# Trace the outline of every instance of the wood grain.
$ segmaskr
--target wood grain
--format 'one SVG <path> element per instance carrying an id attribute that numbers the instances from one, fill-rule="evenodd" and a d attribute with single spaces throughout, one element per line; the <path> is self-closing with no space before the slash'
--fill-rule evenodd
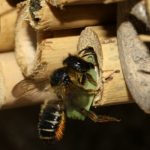
<path id="1" fill-rule="evenodd" d="M 119 2 L 124 0 L 45 0 L 53 6 L 60 7 L 62 8 L 63 6 L 70 5 L 74 5 L 89 4 L 95 4 L 104 3 L 105 4 Z"/>
<path id="2" fill-rule="evenodd" d="M 147 16 L 148 15 L 149 24 L 150 24 L 150 1 L 149 0 L 145 0 L 145 3 L 146 3 Z M 150 26 L 150 25 L 149 26 Z"/>
<path id="3" fill-rule="evenodd" d="M 115 15 L 116 10 L 116 6 L 115 4 L 105 5 L 100 5 L 94 4 L 88 5 L 68 6 L 63 9 L 56 8 L 46 3 L 45 0 L 42 0 L 40 4 L 41 6 L 41 8 L 36 11 L 35 10 L 32 16 L 30 12 L 29 15 L 29 19 L 31 26 L 37 30 L 57 30 L 64 29 L 79 28 L 93 25 L 102 24 L 114 21 L 116 17 L 116 13 Z M 30 10 L 30 3 L 26 5 Z"/>
<path id="4" fill-rule="evenodd" d="M 17 9 L 9 4 L 7 1 L 8 0 L 1 0 L 0 3 L 0 52 L 9 51 L 14 49 L 14 44 L 15 28 L 15 24 L 17 17 Z"/>

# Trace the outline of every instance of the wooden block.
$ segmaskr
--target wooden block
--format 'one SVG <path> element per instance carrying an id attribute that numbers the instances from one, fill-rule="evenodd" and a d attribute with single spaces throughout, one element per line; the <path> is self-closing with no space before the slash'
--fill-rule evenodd
<path id="1" fill-rule="evenodd" d="M 13 104 L 15 102 L 15 98 L 13 97 L 11 92 L 12 90 L 12 89 L 16 83 L 23 79 L 23 77 L 18 65 L 17 65 L 15 57 L 14 52 L 9 52 L 5 53 L 1 53 L 0 56 L 0 107 L 2 107 L 2 108 L 6 106 L 8 107 L 11 106 L 9 107 L 17 106 Z"/>
<path id="2" fill-rule="evenodd" d="M 17 8 L 16 10 L 15 6 L 11 6 L 7 1 L 8 0 L 1 0 L 0 3 L 0 52 L 13 50 L 14 48 L 14 43 L 15 29 L 15 25 L 17 17 Z"/>
<path id="3" fill-rule="evenodd" d="M 37 5 L 34 5 L 34 2 L 31 6 L 30 0 L 27 4 L 27 9 L 31 10 L 29 12 L 25 11 L 25 15 L 28 15 L 29 17 L 29 21 L 32 27 L 36 29 L 37 30 L 54 30 L 67 29 L 84 27 L 94 25 L 102 24 L 114 21 L 116 17 L 116 13 L 115 15 L 116 10 L 116 6 L 115 4 L 103 5 L 97 4 L 85 5 L 71 6 L 67 6 L 63 9 L 60 9 L 52 6 L 45 2 L 45 0 L 41 0 L 37 8 Z"/>
<path id="4" fill-rule="evenodd" d="M 138 1 L 137 0 L 133 0 L 132 3 L 128 1 L 126 2 L 120 3 L 118 9 L 118 28 L 117 32 L 118 44 L 119 52 L 120 56 L 121 64 L 125 78 L 127 84 L 132 96 L 135 101 L 139 106 L 142 109 L 147 113 L 150 113 L 150 66 L 150 55 L 148 47 L 139 39 L 138 34 L 134 26 L 134 22 L 131 22 L 133 21 L 129 19 L 129 14 L 131 9 L 136 5 Z M 138 23 L 137 21 L 136 24 Z"/>

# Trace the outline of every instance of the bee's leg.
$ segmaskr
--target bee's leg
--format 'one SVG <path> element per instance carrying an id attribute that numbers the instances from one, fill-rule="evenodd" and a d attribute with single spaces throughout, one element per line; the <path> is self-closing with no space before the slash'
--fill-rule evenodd
<path id="1" fill-rule="evenodd" d="M 80 55 L 83 51 L 83 55 L 81 55 L 81 58 L 83 58 L 87 56 L 92 57 L 93 58 L 94 56 L 95 63 L 93 65 L 98 67 L 98 70 L 100 70 L 98 62 L 97 56 L 93 48 L 94 47 L 90 47 L 90 46 L 82 50 L 78 53 Z"/>
<path id="2" fill-rule="evenodd" d="M 93 48 L 92 47 L 88 47 L 84 49 L 79 52 L 78 54 L 82 56 L 79 57 L 83 58 L 87 56 L 91 57 L 95 56 L 94 57 L 97 61 L 97 57 L 95 52 Z M 83 54 L 80 53 L 84 52 L 83 53 Z"/>
<path id="3" fill-rule="evenodd" d="M 98 93 L 100 93 L 98 92 L 102 89 L 95 89 L 97 90 L 91 89 L 85 89 L 83 88 L 86 93 L 90 95 L 94 95 Z"/>
<path id="4" fill-rule="evenodd" d="M 88 52 L 84 54 L 80 57 L 82 58 L 87 56 L 91 57 L 90 56 L 92 57 L 94 55 L 96 54 L 94 53 L 88 53 Z"/>
<path id="5" fill-rule="evenodd" d="M 86 73 L 86 76 L 89 82 L 96 86 L 97 86 L 97 83 L 90 74 Z"/>
<path id="6" fill-rule="evenodd" d="M 84 85 L 86 81 L 87 78 L 85 74 L 84 74 L 78 78 L 80 79 L 78 80 L 81 85 Z"/>
<path id="7" fill-rule="evenodd" d="M 92 121 L 101 123 L 108 122 L 119 122 L 120 120 L 114 117 L 112 117 L 104 115 L 96 115 L 94 112 L 90 111 L 85 110 L 87 109 L 82 108 L 81 110 L 80 108 L 80 113 L 81 113 L 85 116 L 92 120 Z"/>
<path id="8" fill-rule="evenodd" d="M 90 53 L 92 52 L 87 52 L 85 53 L 80 57 L 83 58 L 87 56 L 93 58 L 94 55 L 94 58 L 97 58 L 96 54 L 94 53 L 96 52 L 92 53 L 94 52 Z"/>
<path id="9" fill-rule="evenodd" d="M 95 95 L 96 94 L 100 91 L 102 90 L 100 89 L 95 89 L 97 90 L 91 89 L 85 89 L 84 86 L 85 85 L 77 84 L 78 87 L 87 94 L 91 95 Z"/>
<path id="10" fill-rule="evenodd" d="M 116 70 L 112 70 L 112 72 L 108 75 L 105 77 L 103 77 L 103 83 L 107 83 L 105 82 L 109 81 L 113 79 L 112 75 L 115 73 L 119 73 L 121 71 L 118 69 Z M 104 70 L 103 72 L 105 72 Z M 110 70 L 109 69 L 109 71 L 110 71 Z"/>
<path id="11" fill-rule="evenodd" d="M 85 83 L 87 79 L 87 78 L 85 75 L 84 77 L 80 79 L 79 77 L 76 83 L 75 81 L 73 85 L 75 85 L 75 87 L 79 87 L 78 88 L 82 90 L 80 91 L 87 93 L 85 94 L 93 95 L 97 94 L 100 90 L 101 89 L 95 89 L 97 90 L 93 89 L 86 89 L 85 87 Z"/>
<path id="12" fill-rule="evenodd" d="M 90 74 L 86 73 L 84 74 L 82 74 L 82 75 L 78 77 L 78 82 L 82 85 L 84 85 L 87 79 L 91 84 L 93 84 L 95 86 L 97 86 L 97 83 L 96 82 Z"/>
<path id="13" fill-rule="evenodd" d="M 94 47 L 87 46 L 89 47 L 87 47 L 83 49 L 78 53 L 80 55 L 83 51 L 84 54 L 88 53 L 95 54 L 95 52 L 93 48 Z"/>

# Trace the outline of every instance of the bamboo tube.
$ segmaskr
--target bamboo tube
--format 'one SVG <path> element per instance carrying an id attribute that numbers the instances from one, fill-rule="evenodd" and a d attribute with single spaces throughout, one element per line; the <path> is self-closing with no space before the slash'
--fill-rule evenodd
<path id="1" fill-rule="evenodd" d="M 150 35 L 148 35 L 140 34 L 139 37 L 140 40 L 144 42 L 150 42 Z"/>
<path id="2" fill-rule="evenodd" d="M 97 91 L 98 89 L 98 91 L 94 97 L 93 101 L 93 105 L 96 106 L 102 98 L 103 90 L 103 78 L 102 80 L 103 73 L 102 69 L 103 63 L 103 56 L 101 44 L 99 40 L 98 36 L 93 30 L 91 27 L 86 27 L 81 33 L 79 38 L 77 46 L 77 50 L 79 57 L 82 57 L 84 58 L 83 59 L 87 61 L 90 58 L 90 59 L 92 58 L 87 56 L 87 57 L 83 57 L 84 56 L 85 51 L 82 50 L 85 49 L 88 47 L 92 47 L 94 51 L 95 55 L 96 53 L 96 58 L 92 60 L 96 61 L 95 62 L 95 71 L 94 71 L 96 74 L 96 78 L 95 78 L 97 85 L 95 88 Z"/>
<path id="3" fill-rule="evenodd" d="M 1 0 L 0 3 L 0 52 L 5 51 L 9 51 L 14 49 L 14 36 L 15 24 L 17 17 L 17 9 L 9 4 L 7 1 L 8 0 Z"/>
<path id="4" fill-rule="evenodd" d="M 11 93 L 12 89 L 16 83 L 23 79 L 23 77 L 19 68 L 16 62 L 15 56 L 13 52 L 8 52 L 6 53 L 1 53 L 0 56 L 0 107 L 4 107 L 7 106 L 8 108 L 9 104 L 12 108 L 13 107 L 13 103 L 15 100 L 15 99 L 12 95 Z"/>
<path id="5" fill-rule="evenodd" d="M 96 3 L 94 4 L 103 3 L 105 4 L 112 3 L 123 1 L 124 0 L 85 0 L 87 1 L 83 0 L 45 0 L 53 6 L 60 7 L 62 8 L 63 6 L 70 5 L 74 5 L 89 4 L 93 4 Z"/>
<path id="6" fill-rule="evenodd" d="M 117 42 L 114 31 L 114 28 L 106 28 L 108 27 L 101 28 L 98 26 L 93 28 L 94 32 L 96 32 L 102 44 L 103 60 L 103 66 L 102 68 L 103 72 L 103 76 L 104 78 L 108 76 L 108 75 L 112 73 L 112 70 L 120 70 L 120 73 L 114 74 L 113 76 L 113 80 L 104 83 L 104 88 L 102 98 L 97 104 L 98 105 L 108 105 L 132 102 L 132 100 L 131 96 L 128 91 L 122 72 L 122 68 L 121 68 L 119 56 L 118 51 L 118 47 Z"/>
<path id="7" fill-rule="evenodd" d="M 46 3 L 45 0 L 41 0 L 39 4 L 39 7 L 36 7 L 37 5 L 30 4 L 30 2 L 27 3 L 27 6 L 29 10 L 29 21 L 32 27 L 36 29 L 37 30 L 58 30 L 63 29 L 78 28 L 93 25 L 101 24 L 111 22 L 115 20 L 115 16 L 116 5 L 113 4 L 109 5 L 98 5 L 94 4 L 88 5 L 83 5 L 64 7 L 66 8 L 62 10 L 51 6 Z"/>
<path id="8" fill-rule="evenodd" d="M 150 1 L 149 0 L 145 0 L 147 13 L 148 15 L 149 23 L 150 25 Z"/>

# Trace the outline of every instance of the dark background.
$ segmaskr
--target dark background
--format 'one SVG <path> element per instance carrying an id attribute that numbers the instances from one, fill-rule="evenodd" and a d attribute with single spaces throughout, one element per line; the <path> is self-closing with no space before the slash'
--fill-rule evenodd
<path id="1" fill-rule="evenodd" d="M 150 150 L 150 116 L 145 114 L 134 104 L 127 104 L 129 105 L 124 105 L 107 107 L 101 108 L 98 110 L 96 109 L 97 113 L 102 114 L 114 116 L 121 119 L 121 123 L 94 123 L 90 120 L 82 121 L 67 119 L 66 124 L 66 129 L 64 135 L 64 137 L 62 141 L 56 144 L 51 145 L 50 143 L 45 143 L 38 139 L 37 125 L 40 108 L 40 105 L 4 110 L 0 111 L 0 150 L 61 150 L 120 150 Z"/>

